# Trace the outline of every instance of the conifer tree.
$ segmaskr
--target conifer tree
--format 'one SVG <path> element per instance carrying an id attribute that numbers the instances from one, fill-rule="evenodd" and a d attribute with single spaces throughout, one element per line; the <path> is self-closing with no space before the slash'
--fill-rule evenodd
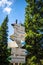
<path id="1" fill-rule="evenodd" d="M 42 35 L 43 29 L 43 0 L 25 0 L 27 4 L 26 8 L 25 9 L 25 21 L 24 25 L 25 25 L 26 39 L 26 43 L 25 48 L 29 51 L 26 61 L 27 59 L 26 64 L 27 65 L 42 65 L 41 60 L 43 60 L 43 48 L 42 44 L 43 44 L 41 41 L 43 38 L 43 33 Z"/>
<path id="2" fill-rule="evenodd" d="M 0 65 L 9 65 L 9 61 L 8 63 L 7 59 L 10 54 L 10 50 L 7 49 L 8 37 L 8 17 L 7 15 L 3 22 L 0 28 Z"/>

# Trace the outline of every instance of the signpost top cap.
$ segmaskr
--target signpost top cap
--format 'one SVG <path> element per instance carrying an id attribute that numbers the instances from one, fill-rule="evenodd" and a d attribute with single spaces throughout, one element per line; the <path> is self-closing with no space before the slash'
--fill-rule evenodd
<path id="1" fill-rule="evenodd" d="M 16 19 L 15 23 L 11 24 L 12 26 L 19 25 L 20 25 L 24 27 L 24 24 L 20 23 L 18 25 L 18 20 Z"/>
<path id="2" fill-rule="evenodd" d="M 17 18 L 15 22 L 17 22 L 10 25 L 14 26 L 16 23 L 17 25 L 18 20 L 17 21 Z"/>

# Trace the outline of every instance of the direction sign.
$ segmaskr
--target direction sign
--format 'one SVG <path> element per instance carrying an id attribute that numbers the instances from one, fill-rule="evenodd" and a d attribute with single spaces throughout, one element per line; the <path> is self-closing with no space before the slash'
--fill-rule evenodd
<path id="1" fill-rule="evenodd" d="M 8 48 L 13 48 L 18 47 L 18 43 L 17 45 L 16 41 L 12 41 L 8 42 Z"/>
<path id="2" fill-rule="evenodd" d="M 26 56 L 27 54 L 27 50 L 19 48 L 12 48 L 11 50 L 11 54 L 21 55 L 22 56 Z"/>
<path id="3" fill-rule="evenodd" d="M 11 60 L 8 60 L 12 63 L 25 63 L 25 56 L 10 56 Z"/>
<path id="4" fill-rule="evenodd" d="M 15 40 L 19 41 L 23 40 L 24 42 L 25 38 L 25 37 L 20 34 L 18 36 L 15 34 L 14 36 L 14 34 L 10 36 L 11 39 L 17 41 Z"/>
<path id="5" fill-rule="evenodd" d="M 12 50 L 17 51 L 18 50 L 22 52 L 27 52 L 27 50 L 26 49 L 18 48 L 12 48 Z"/>
<path id="6" fill-rule="evenodd" d="M 19 29 L 17 30 L 25 31 L 25 27 L 19 24 L 14 24 L 14 28 Z"/>
<path id="7" fill-rule="evenodd" d="M 21 40 L 25 40 L 25 27 L 17 24 L 14 26 L 14 34 L 15 38 L 19 38 Z"/>
<path id="8" fill-rule="evenodd" d="M 23 45 L 22 45 L 22 42 L 20 41 L 21 39 L 16 37 L 14 38 L 14 35 L 12 35 L 10 37 L 14 41 L 15 40 L 15 41 L 19 47 L 22 47 Z M 22 38 L 23 39 L 23 38 Z"/>
<path id="9" fill-rule="evenodd" d="M 15 24 L 14 27 L 14 34 L 9 37 L 13 40 L 17 40 L 16 39 L 20 41 L 22 40 L 25 41 L 25 27 L 18 24 Z"/>
<path id="10" fill-rule="evenodd" d="M 15 39 L 14 38 L 14 37 L 11 36 L 11 39 L 14 41 L 15 40 L 15 41 L 18 46 L 18 47 L 22 47 L 22 45 L 20 41 L 15 38 Z M 14 43 L 14 44 L 15 44 L 16 43 Z"/>

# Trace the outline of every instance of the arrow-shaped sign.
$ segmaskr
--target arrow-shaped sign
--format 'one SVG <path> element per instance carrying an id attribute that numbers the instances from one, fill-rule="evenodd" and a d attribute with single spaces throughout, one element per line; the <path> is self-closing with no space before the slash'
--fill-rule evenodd
<path id="1" fill-rule="evenodd" d="M 25 63 L 25 56 L 15 56 L 12 55 L 8 57 L 12 59 L 10 60 L 9 61 L 9 62 L 14 63 Z"/>
<path id="2" fill-rule="evenodd" d="M 27 54 L 27 50 L 19 48 L 12 48 L 11 50 L 11 54 L 19 55 L 24 56 L 28 55 Z"/>

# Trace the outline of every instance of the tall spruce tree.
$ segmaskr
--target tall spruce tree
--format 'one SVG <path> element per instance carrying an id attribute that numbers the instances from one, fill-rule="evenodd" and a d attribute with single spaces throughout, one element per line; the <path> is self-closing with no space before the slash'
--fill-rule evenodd
<path id="1" fill-rule="evenodd" d="M 8 63 L 7 59 L 10 54 L 10 52 L 7 48 L 8 36 L 8 17 L 7 15 L 3 22 L 0 28 L 0 65 L 9 65 L 9 61 Z"/>
<path id="2" fill-rule="evenodd" d="M 25 9 L 25 24 L 24 22 L 25 27 L 26 37 L 26 43 L 25 47 L 29 52 L 28 56 L 27 57 L 26 65 L 42 65 L 41 60 L 43 60 L 43 48 L 42 44 L 43 44 L 41 41 L 43 38 L 43 33 L 42 35 L 43 29 L 43 0 L 25 0 L 27 4 L 26 8 Z"/>

